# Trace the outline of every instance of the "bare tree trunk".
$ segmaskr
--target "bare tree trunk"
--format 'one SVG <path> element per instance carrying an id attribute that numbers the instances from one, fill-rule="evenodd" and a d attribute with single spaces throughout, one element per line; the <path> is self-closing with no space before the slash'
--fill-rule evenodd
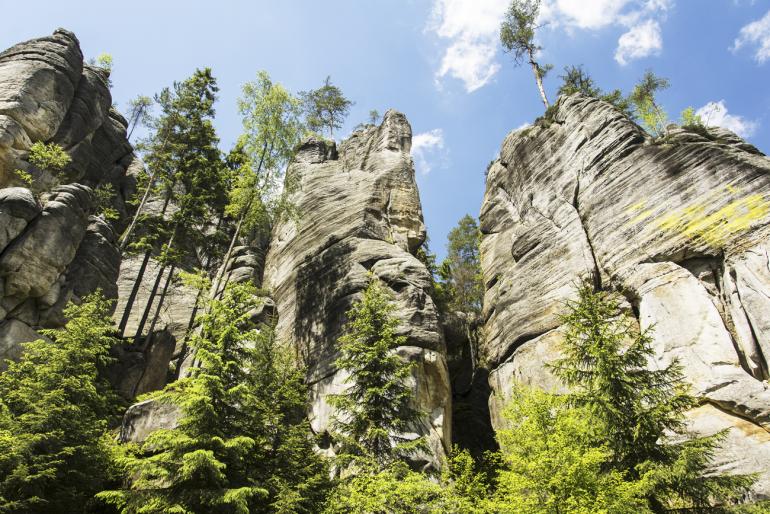
<path id="1" fill-rule="evenodd" d="M 148 299 L 134 339 L 134 343 L 137 344 L 141 339 L 142 333 L 149 317 L 150 312 L 162 278 L 163 273 L 166 268 L 165 262 L 161 267 L 157 275 Z M 164 253 L 168 254 L 168 251 L 172 248 L 178 227 L 178 224 L 174 229 L 168 243 L 166 245 L 166 249 Z"/>
<path id="2" fill-rule="evenodd" d="M 172 264 L 163 287 L 152 321 L 148 330 L 148 334 L 147 343 L 151 341 L 157 322 L 171 282 L 172 282 L 173 275 L 177 264 Z"/>
<path id="3" fill-rule="evenodd" d="M 122 254 L 126 247 L 132 233 L 148 199 L 152 188 L 152 183 L 154 179 L 154 173 L 149 178 L 149 182 L 141 201 L 133 218 L 129 226 L 121 237 L 119 249 Z"/>
<path id="4" fill-rule="evenodd" d="M 539 65 L 535 62 L 531 49 L 529 54 L 530 58 L 529 61 L 533 71 L 539 92 L 543 103 L 547 110 L 550 106 L 543 85 L 542 78 Z"/>
<path id="5" fill-rule="evenodd" d="M 124 337 L 124 333 L 132 308 L 141 285 L 141 281 L 145 272 L 153 250 L 150 249 L 145 252 L 142 262 L 125 306 L 118 329 L 120 338 Z"/>

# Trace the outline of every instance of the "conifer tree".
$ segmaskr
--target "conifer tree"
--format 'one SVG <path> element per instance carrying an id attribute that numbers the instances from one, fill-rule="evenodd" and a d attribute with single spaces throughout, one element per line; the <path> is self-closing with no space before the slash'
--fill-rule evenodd
<path id="1" fill-rule="evenodd" d="M 617 300 L 606 292 L 594 292 L 592 285 L 581 283 L 578 290 L 578 300 L 568 304 L 569 312 L 562 318 L 566 328 L 563 347 L 564 357 L 554 364 L 554 372 L 572 391 L 567 397 L 571 404 L 588 410 L 596 421 L 602 437 L 611 453 L 608 461 L 611 468 L 620 471 L 630 480 L 642 480 L 647 483 L 646 502 L 650 512 L 660 513 L 678 509 L 703 510 L 738 501 L 747 491 L 754 480 L 751 476 L 719 474 L 707 468 L 726 433 L 721 432 L 709 437 L 693 437 L 686 432 L 685 412 L 696 406 L 698 402 L 689 394 L 680 365 L 676 361 L 662 369 L 649 369 L 648 362 L 653 355 L 650 332 L 637 330 L 631 317 L 620 311 Z"/>
<path id="2" fill-rule="evenodd" d="M 562 82 L 558 90 L 558 95 L 570 95 L 576 93 L 580 93 L 586 96 L 598 98 L 611 104 L 629 117 L 634 117 L 630 99 L 624 96 L 620 90 L 616 89 L 608 93 L 604 93 L 595 83 L 593 79 L 586 73 L 582 66 L 566 66 L 564 69 L 564 75 L 560 75 Z"/>
<path id="3" fill-rule="evenodd" d="M 335 420 L 335 427 L 342 437 L 344 459 L 372 465 L 380 470 L 416 451 L 424 445 L 421 439 L 410 441 L 402 434 L 412 430 L 419 421 L 420 413 L 412 406 L 413 392 L 405 381 L 411 376 L 412 364 L 404 361 L 396 352 L 397 348 L 405 344 L 406 337 L 396 335 L 399 322 L 393 315 L 394 308 L 390 296 L 378 278 L 372 277 L 361 298 L 348 312 L 348 321 L 345 334 L 340 339 L 340 356 L 335 365 L 349 374 L 348 388 L 344 393 L 332 396 L 329 401 L 339 410 Z"/>
<path id="4" fill-rule="evenodd" d="M 343 122 L 349 113 L 351 106 L 355 104 L 346 98 L 339 87 L 333 84 L 328 75 L 323 84 L 320 88 L 300 93 L 306 117 L 306 122 L 308 129 L 314 132 L 319 132 L 324 129 L 329 129 L 329 137 L 333 140 L 333 131 L 342 127 Z"/>
<path id="5" fill-rule="evenodd" d="M 639 82 L 634 88 L 629 98 L 635 113 L 649 133 L 657 137 L 662 136 L 666 134 L 666 126 L 668 119 L 667 114 L 656 98 L 657 93 L 668 88 L 670 84 L 668 80 L 664 78 L 656 76 L 652 71 L 648 70 Z"/>
<path id="6" fill-rule="evenodd" d="M 0 513 L 21 513 L 83 512 L 109 477 L 109 461 L 108 446 L 103 436 L 110 422 L 115 422 L 119 414 L 117 396 L 100 372 L 107 363 L 110 348 L 119 342 L 113 335 L 109 303 L 98 292 L 84 299 L 81 305 L 70 304 L 64 311 L 67 322 L 63 329 L 44 332 L 52 341 L 40 340 L 25 344 L 24 353 L 19 362 L 9 362 L 7 370 L 0 375 Z"/>
<path id="7" fill-rule="evenodd" d="M 170 384 L 162 391 L 150 396 L 157 401 L 176 405 L 183 413 L 177 428 L 155 430 L 138 449 L 127 448 L 118 462 L 124 471 L 125 489 L 100 492 L 99 498 L 126 513 L 149 512 L 263 513 L 315 513 L 325 493 L 328 473 L 320 457 L 314 452 L 305 413 L 307 392 L 303 382 L 303 371 L 295 366 L 290 353 L 276 341 L 269 327 L 252 325 L 251 312 L 261 301 L 252 285 L 237 284 L 228 287 L 221 299 L 215 299 L 201 318 L 201 330 L 189 340 L 199 363 L 188 376 Z"/>

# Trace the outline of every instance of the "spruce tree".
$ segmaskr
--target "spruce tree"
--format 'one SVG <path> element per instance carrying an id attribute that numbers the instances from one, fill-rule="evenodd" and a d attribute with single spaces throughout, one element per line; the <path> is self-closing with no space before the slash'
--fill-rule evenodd
<path id="1" fill-rule="evenodd" d="M 108 446 L 103 436 L 109 424 L 118 420 L 119 406 L 113 389 L 100 372 L 109 361 L 108 350 L 119 342 L 113 335 L 109 303 L 98 292 L 84 299 L 81 305 L 70 304 L 64 311 L 67 322 L 63 329 L 44 332 L 52 341 L 40 340 L 25 344 L 24 353 L 19 362 L 9 362 L 7 370 L 0 375 L 0 513 L 20 513 L 82 512 L 88 507 L 93 496 L 109 477 L 109 461 Z"/>
<path id="2" fill-rule="evenodd" d="M 406 382 L 411 375 L 412 365 L 397 354 L 396 349 L 406 343 L 406 337 L 397 335 L 398 319 L 393 316 L 394 306 L 388 293 L 377 277 L 372 277 L 361 298 L 349 309 L 345 335 L 339 339 L 341 356 L 336 360 L 336 366 L 349 374 L 347 391 L 329 398 L 339 412 L 335 419 L 335 427 L 342 437 L 343 457 L 361 464 L 372 464 L 379 469 L 383 469 L 389 465 L 416 452 L 425 443 L 420 439 L 409 441 L 403 434 L 413 430 L 419 422 L 420 413 L 412 404 L 413 392 Z"/>
<path id="3" fill-rule="evenodd" d="M 228 286 L 221 299 L 213 300 L 200 322 L 201 330 L 189 340 L 199 363 L 188 376 L 170 384 L 162 391 L 149 396 L 157 401 L 175 404 L 183 413 L 177 428 L 155 430 L 139 448 L 126 447 L 118 462 L 124 471 L 124 489 L 101 492 L 98 497 L 125 513 L 153 512 L 260 513 L 284 512 L 316 513 L 325 492 L 328 473 L 320 457 L 314 451 L 305 414 L 307 392 L 303 380 L 304 373 L 294 365 L 290 352 L 276 341 L 269 326 L 254 327 L 250 313 L 261 301 L 253 287 L 247 284 Z"/>
<path id="4" fill-rule="evenodd" d="M 605 292 L 595 292 L 589 283 L 581 283 L 578 289 L 578 301 L 568 302 L 568 313 L 562 318 L 566 329 L 563 347 L 564 357 L 556 361 L 553 368 L 555 373 L 571 390 L 567 397 L 570 404 L 588 410 L 597 422 L 597 427 L 611 454 L 607 464 L 613 469 L 624 473 L 628 480 L 644 480 L 648 487 L 645 497 L 649 511 L 658 513 L 681 509 L 693 512 L 710 512 L 710 508 L 739 501 L 755 480 L 750 476 L 719 474 L 707 468 L 725 435 L 723 431 L 708 437 L 695 437 L 687 433 L 685 412 L 697 405 L 696 399 L 689 394 L 680 365 L 676 361 L 661 369 L 650 369 L 649 362 L 654 353 L 650 331 L 638 329 L 633 318 L 621 311 L 615 296 Z"/>

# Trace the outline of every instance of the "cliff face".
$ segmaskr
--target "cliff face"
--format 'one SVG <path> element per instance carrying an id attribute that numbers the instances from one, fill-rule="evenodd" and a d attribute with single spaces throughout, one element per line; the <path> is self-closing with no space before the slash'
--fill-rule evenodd
<path id="1" fill-rule="evenodd" d="M 120 256 L 116 246 L 116 233 L 124 227 L 127 217 L 126 201 L 133 192 L 135 181 L 128 168 L 136 162 L 126 136 L 126 121 L 113 108 L 105 71 L 85 65 L 78 41 L 72 33 L 59 29 L 51 36 L 24 42 L 0 53 L 0 358 L 17 356 L 20 350 L 19 343 L 39 338 L 36 329 L 61 326 L 64 321 L 61 312 L 66 303 L 100 288 L 108 298 L 116 298 Z M 27 161 L 29 147 L 37 141 L 58 143 L 70 155 L 71 163 L 55 177 L 45 170 L 38 169 Z M 119 220 L 109 223 L 94 215 L 93 188 L 111 184 L 115 192 L 111 205 L 120 215 Z M 26 171 L 33 179 L 29 189 L 18 177 L 16 170 Z"/>
<path id="2" fill-rule="evenodd" d="M 273 295 L 277 306 L 279 338 L 296 344 L 301 359 L 308 367 L 308 379 L 311 386 L 311 423 L 315 432 L 321 434 L 328 430 L 333 414 L 325 396 L 344 390 L 346 376 L 334 367 L 346 312 L 367 284 L 369 272 L 379 278 L 392 290 L 397 306 L 395 314 L 401 321 L 400 333 L 407 337 L 407 345 L 398 349 L 401 356 L 416 362 L 413 385 L 417 405 L 425 414 L 419 433 L 428 437 L 434 456 L 424 456 L 425 465 L 437 467 L 450 441 L 450 408 L 451 398 L 443 338 L 435 305 L 429 295 L 430 277 L 426 267 L 413 255 L 426 236 L 411 156 L 411 128 L 404 115 L 388 110 L 380 127 L 371 126 L 356 132 L 337 149 L 333 144 L 312 140 L 304 144 L 287 173 L 287 186 L 294 188 L 290 199 L 300 212 L 298 218 L 284 220 L 275 228 L 265 267 L 264 285 Z"/>
<path id="3" fill-rule="evenodd" d="M 730 428 L 718 465 L 726 469 L 763 473 L 757 490 L 770 496 L 770 390 L 767 383 L 770 346 L 770 160 L 734 134 L 721 129 L 710 129 L 700 134 L 673 128 L 666 143 L 653 143 L 641 129 L 606 103 L 577 95 L 558 100 L 552 119 L 509 134 L 488 173 L 486 191 L 480 217 L 482 265 L 486 288 L 484 309 L 487 354 L 491 357 L 492 423 L 500 426 L 499 409 L 515 381 L 551 389 L 561 387 L 543 365 L 559 355 L 560 329 L 559 317 L 565 300 L 575 298 L 575 281 L 591 276 L 597 287 L 622 292 L 643 329 L 653 327 L 655 358 L 651 365 L 661 367 L 678 358 L 695 394 L 704 400 L 702 406 L 690 413 L 693 430 L 706 434 Z"/>

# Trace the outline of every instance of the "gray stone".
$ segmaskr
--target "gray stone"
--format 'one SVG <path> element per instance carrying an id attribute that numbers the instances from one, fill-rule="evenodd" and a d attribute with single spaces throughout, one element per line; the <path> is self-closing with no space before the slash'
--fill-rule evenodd
<path id="1" fill-rule="evenodd" d="M 8 246 L 8 244 L 12 241 L 21 233 L 30 221 L 38 215 L 41 209 L 33 194 L 27 188 L 13 187 L 0 189 L 0 253 Z"/>
<path id="2" fill-rule="evenodd" d="M 6 368 L 6 360 L 16 360 L 21 357 L 23 350 L 23 343 L 29 342 L 41 339 L 48 340 L 23 322 L 15 319 L 10 319 L 0 324 L 0 372 Z"/>
<path id="3" fill-rule="evenodd" d="M 119 435 L 119 441 L 124 442 L 142 443 L 154 431 L 158 429 L 173 429 L 178 425 L 181 415 L 179 408 L 172 404 L 162 403 L 156 400 L 150 399 L 132 405 L 127 411 L 124 416 Z"/>
<path id="4" fill-rule="evenodd" d="M 327 430 L 334 415 L 324 397 L 344 387 L 345 377 L 333 366 L 337 355 L 337 340 L 342 333 L 346 312 L 368 282 L 370 273 L 382 280 L 393 293 L 396 307 L 395 315 L 401 322 L 398 331 L 408 339 L 402 353 L 420 364 L 415 368 L 416 406 L 426 414 L 418 432 L 426 437 L 435 454 L 423 457 L 425 466 L 439 468 L 450 443 L 451 397 L 443 337 L 435 305 L 429 295 L 430 278 L 425 266 L 412 255 L 424 240 L 425 231 L 410 151 L 411 129 L 403 114 L 388 110 L 380 127 L 370 126 L 355 132 L 337 148 L 330 143 L 312 139 L 302 145 L 287 173 L 287 180 L 296 186 L 289 198 L 301 213 L 301 219 L 285 219 L 275 227 L 265 266 L 264 285 L 274 298 L 278 315 L 277 334 L 280 340 L 292 341 L 308 371 L 308 379 L 311 389 L 311 415 L 314 431 L 321 433 Z"/>
<path id="5" fill-rule="evenodd" d="M 690 413 L 696 432 L 707 433 L 707 425 L 731 427 L 729 443 L 718 459 L 734 462 L 736 471 L 753 472 L 756 466 L 734 457 L 742 449 L 766 445 L 762 437 L 736 441 L 748 422 L 755 430 L 769 430 L 770 400 L 767 357 L 770 280 L 767 252 L 770 217 L 770 159 L 724 128 L 695 132 L 673 127 L 665 140 L 655 141 L 609 104 L 575 94 L 558 100 L 550 117 L 506 136 L 498 159 L 490 166 L 480 220 L 482 264 L 485 283 L 485 353 L 490 356 L 493 423 L 500 426 L 499 411 L 514 383 L 527 383 L 547 389 L 559 388 L 545 365 L 559 355 L 560 314 L 565 311 L 564 301 L 574 298 L 576 281 L 589 277 L 596 286 L 624 293 L 642 328 L 651 328 L 656 353 L 649 366 L 661 367 L 678 358 L 695 394 L 723 414 L 708 414 L 709 423 Z M 763 481 L 758 486 L 758 494 L 770 493 Z"/>

